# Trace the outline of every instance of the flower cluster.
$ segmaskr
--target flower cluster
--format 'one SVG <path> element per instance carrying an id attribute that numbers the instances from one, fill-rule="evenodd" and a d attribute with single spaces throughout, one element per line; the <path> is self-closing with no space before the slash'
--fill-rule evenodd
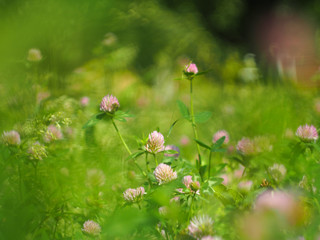
<path id="1" fill-rule="evenodd" d="M 183 183 L 190 191 L 199 195 L 200 193 L 200 185 L 199 181 L 194 181 L 192 180 L 192 176 L 188 175 L 183 178 Z"/>
<path id="2" fill-rule="evenodd" d="M 142 200 L 144 193 L 145 195 L 145 191 L 144 187 L 139 187 L 136 189 L 132 189 L 130 188 L 126 190 L 123 194 L 125 201 L 129 202 L 130 203 L 138 202 Z"/>
<path id="3" fill-rule="evenodd" d="M 177 173 L 173 171 L 171 167 L 168 165 L 161 163 L 155 168 L 154 173 L 155 177 L 159 184 L 159 185 L 170 182 L 175 179 L 177 178 Z"/>
<path id="4" fill-rule="evenodd" d="M 196 65 L 197 64 L 191 63 L 188 65 L 186 65 L 185 70 L 185 72 L 190 73 L 196 74 L 198 73 L 198 69 Z"/>
<path id="5" fill-rule="evenodd" d="M 243 138 L 238 142 L 237 146 L 237 150 L 238 150 L 240 154 L 248 156 L 255 154 L 255 148 L 254 143 L 251 139 L 247 138 Z"/>
<path id="6" fill-rule="evenodd" d="M 31 62 L 38 62 L 42 60 L 42 55 L 40 50 L 35 48 L 33 48 L 29 50 L 28 53 L 27 60 Z"/>
<path id="7" fill-rule="evenodd" d="M 44 146 L 38 142 L 35 142 L 30 146 L 28 150 L 29 158 L 32 160 L 43 160 L 43 158 L 47 157 L 47 152 Z"/>
<path id="8" fill-rule="evenodd" d="M 224 130 L 219 130 L 221 131 L 216 132 L 213 137 L 213 143 L 217 142 L 220 138 L 225 137 L 225 139 L 223 143 L 226 144 L 230 143 L 229 142 L 229 136 L 228 132 Z"/>
<path id="9" fill-rule="evenodd" d="M 86 221 L 83 225 L 83 227 L 82 231 L 90 235 L 95 236 L 99 235 L 101 231 L 101 228 L 99 224 L 91 220 Z"/>
<path id="10" fill-rule="evenodd" d="M 201 216 L 196 216 L 192 218 L 188 227 L 188 231 L 191 236 L 198 239 L 199 238 L 213 234 L 213 226 L 214 222 L 209 215 L 203 215 Z"/>
<path id="11" fill-rule="evenodd" d="M 117 111 L 120 106 L 118 99 L 112 95 L 109 95 L 109 94 L 104 97 L 103 98 L 100 105 L 100 110 L 104 112 L 115 113 L 113 112 Z"/>
<path id="12" fill-rule="evenodd" d="M 305 142 L 309 142 L 316 141 L 318 139 L 318 135 L 317 130 L 313 125 L 308 126 L 307 124 L 303 126 L 299 126 L 296 132 L 296 136 L 298 136 L 301 140 Z"/>
<path id="13" fill-rule="evenodd" d="M 5 143 L 3 144 L 10 145 L 19 145 L 21 143 L 20 136 L 18 132 L 14 130 L 10 130 L 12 131 L 4 132 L 3 131 L 2 140 Z"/>
<path id="14" fill-rule="evenodd" d="M 178 158 L 180 154 L 180 150 L 177 146 L 173 145 L 167 145 L 165 148 L 165 150 L 173 150 L 177 152 L 178 153 L 171 154 L 167 153 L 163 154 L 168 157 L 171 157 Z"/>
<path id="15" fill-rule="evenodd" d="M 49 125 L 47 129 L 47 131 L 44 136 L 43 138 L 44 142 L 48 143 L 53 141 L 55 140 L 59 140 L 63 138 L 63 135 L 60 129 L 54 125 Z"/>
<path id="16" fill-rule="evenodd" d="M 162 151 L 165 149 L 164 144 L 164 138 L 162 134 L 156 131 L 152 131 L 154 132 L 150 133 L 145 147 L 147 151 L 154 154 Z"/>

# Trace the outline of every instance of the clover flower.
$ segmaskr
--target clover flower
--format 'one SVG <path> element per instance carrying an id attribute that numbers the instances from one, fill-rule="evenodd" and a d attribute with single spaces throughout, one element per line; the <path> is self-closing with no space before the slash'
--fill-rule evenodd
<path id="1" fill-rule="evenodd" d="M 168 165 L 161 163 L 155 168 L 154 173 L 156 179 L 159 183 L 159 185 L 170 182 L 171 181 L 177 178 L 177 173 L 173 171 L 171 167 Z"/>
<path id="2" fill-rule="evenodd" d="M 221 130 L 219 131 L 214 134 L 212 142 L 215 143 L 220 139 L 220 138 L 225 137 L 223 144 L 228 144 L 229 142 L 229 136 L 228 132 L 224 130 Z"/>
<path id="3" fill-rule="evenodd" d="M 197 74 L 198 72 L 198 70 L 196 64 L 192 63 L 188 65 L 186 65 L 185 70 L 185 72 L 190 73 Z"/>
<path id="4" fill-rule="evenodd" d="M 242 190 L 249 191 L 251 188 L 253 184 L 253 182 L 249 180 L 250 181 L 243 181 L 239 182 L 238 187 Z"/>
<path id="5" fill-rule="evenodd" d="M 4 132 L 3 131 L 2 137 L 2 141 L 7 145 L 19 145 L 21 143 L 20 136 L 18 132 L 14 130 L 10 130 L 12 131 Z"/>
<path id="6" fill-rule="evenodd" d="M 31 62 L 38 62 L 42 60 L 42 55 L 40 50 L 35 48 L 33 48 L 29 50 L 28 53 L 27 60 Z"/>
<path id="7" fill-rule="evenodd" d="M 243 137 L 240 141 L 239 141 L 237 145 L 237 149 L 240 153 L 240 154 L 249 156 L 255 154 L 256 151 L 255 150 L 254 142 L 248 138 Z"/>
<path id="8" fill-rule="evenodd" d="M 207 215 L 204 215 L 200 216 L 196 216 L 192 218 L 188 227 L 188 231 L 191 236 L 195 238 L 199 238 L 213 234 L 213 225 L 214 221 Z"/>
<path id="9" fill-rule="evenodd" d="M 298 136 L 301 140 L 305 142 L 309 142 L 316 141 L 318 139 L 318 135 L 317 130 L 313 125 L 308 126 L 307 124 L 303 126 L 299 126 L 296 132 L 296 136 Z"/>
<path id="10" fill-rule="evenodd" d="M 281 180 L 285 177 L 287 171 L 284 165 L 275 163 L 274 165 L 269 168 L 269 170 L 271 174 L 276 181 L 280 181 Z"/>
<path id="11" fill-rule="evenodd" d="M 82 231 L 90 235 L 95 236 L 99 235 L 101 231 L 101 228 L 99 224 L 91 220 L 86 221 L 83 225 L 83 227 Z"/>
<path id="12" fill-rule="evenodd" d="M 118 99 L 112 95 L 109 95 L 109 94 L 104 97 L 103 98 L 100 105 L 100 110 L 104 112 L 108 112 L 113 113 L 118 110 L 118 109 L 120 106 Z"/>
<path id="13" fill-rule="evenodd" d="M 168 207 L 164 206 L 160 207 L 158 210 L 160 215 L 165 216 L 168 214 Z"/>
<path id="14" fill-rule="evenodd" d="M 52 124 L 48 126 L 47 131 L 44 136 L 44 142 L 48 143 L 51 142 L 55 140 L 59 140 L 63 138 L 63 134 L 62 134 L 61 130 L 54 125 L 52 125 Z"/>
<path id="15" fill-rule="evenodd" d="M 85 107 L 89 105 L 90 99 L 89 97 L 85 96 L 81 98 L 80 101 L 80 105 L 83 107 Z"/>
<path id="16" fill-rule="evenodd" d="M 157 153 L 163 151 L 165 149 L 164 144 L 164 138 L 162 134 L 156 131 L 153 131 L 153 132 L 149 134 L 148 140 L 146 145 L 145 147 L 148 152 L 153 153 Z"/>
<path id="17" fill-rule="evenodd" d="M 142 200 L 144 193 L 145 195 L 145 191 L 144 187 L 139 187 L 135 189 L 128 188 L 123 194 L 125 201 L 130 202 L 128 203 L 140 202 L 138 201 Z"/>
<path id="18" fill-rule="evenodd" d="M 200 193 L 199 194 L 200 188 L 200 183 L 198 181 L 194 181 L 192 180 L 192 176 L 188 175 L 183 178 L 183 183 L 190 191 L 199 195 Z"/>
<path id="19" fill-rule="evenodd" d="M 289 222 L 293 224 L 297 223 L 304 214 L 304 210 L 301 204 L 297 199 L 295 195 L 285 191 L 277 191 L 267 190 L 258 196 L 255 202 L 255 211 L 262 213 L 267 211 L 273 211 L 278 213 L 286 218 Z"/>
<path id="20" fill-rule="evenodd" d="M 173 150 L 177 152 L 178 153 L 172 154 L 165 153 L 164 155 L 168 157 L 171 157 L 178 158 L 180 154 L 180 151 L 178 147 L 174 145 L 167 145 L 165 148 L 165 150 Z"/>
<path id="21" fill-rule="evenodd" d="M 202 237 L 201 240 L 222 240 L 222 238 L 218 236 L 213 236 L 215 237 L 209 236 L 204 236 L 206 237 Z"/>
<path id="22" fill-rule="evenodd" d="M 29 158 L 32 160 L 43 160 L 43 158 L 47 157 L 47 152 L 44 146 L 37 141 L 30 146 L 28 150 Z"/>

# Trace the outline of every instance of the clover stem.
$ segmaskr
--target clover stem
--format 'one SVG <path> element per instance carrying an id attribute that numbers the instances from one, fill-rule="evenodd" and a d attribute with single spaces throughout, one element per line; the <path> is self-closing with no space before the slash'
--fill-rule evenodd
<path id="1" fill-rule="evenodd" d="M 192 78 L 190 78 L 190 112 L 192 125 L 195 139 L 198 140 L 198 135 L 196 127 L 195 119 L 194 115 L 193 98 L 193 85 Z M 201 165 L 201 158 L 200 147 L 198 143 L 196 143 L 198 155 L 198 167 L 199 173 L 202 179 L 202 175 L 200 171 Z"/>

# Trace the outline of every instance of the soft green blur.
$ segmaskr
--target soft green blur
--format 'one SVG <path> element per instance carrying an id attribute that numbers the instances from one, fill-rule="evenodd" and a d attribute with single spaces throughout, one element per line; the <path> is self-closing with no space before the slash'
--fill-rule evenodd
<path id="1" fill-rule="evenodd" d="M 24 150 L 29 143 L 40 139 L 53 117 L 61 125 L 65 139 L 47 146 L 48 157 L 36 166 L 31 165 L 25 152 L 21 155 L 1 144 L 0 153 L 0 239 L 90 239 L 82 233 L 83 223 L 90 218 L 100 222 L 102 229 L 102 239 L 161 239 L 161 235 L 155 230 L 160 218 L 157 208 L 168 203 L 171 195 L 181 184 L 182 175 L 179 183 L 156 189 L 146 200 L 155 208 L 153 212 L 123 206 L 123 190 L 141 186 L 144 182 L 132 160 L 127 160 L 128 155 L 110 121 L 102 121 L 88 130 L 81 127 L 98 111 L 101 98 L 109 93 L 115 95 L 120 103 L 120 110 L 129 112 L 133 117 L 117 124 L 131 151 L 136 152 L 142 139 L 158 128 L 166 138 L 166 144 L 174 144 L 180 148 L 185 171 L 195 164 L 196 152 L 192 128 L 189 123 L 181 118 L 177 104 L 177 99 L 189 105 L 189 82 L 185 80 L 174 80 L 181 77 L 183 69 L 191 60 L 196 63 L 200 71 L 211 70 L 206 74 L 194 79 L 195 112 L 212 111 L 211 120 L 198 125 L 199 136 L 203 142 L 211 143 L 213 134 L 222 128 L 230 133 L 230 145 L 235 146 L 242 137 L 266 136 L 272 141 L 274 152 L 257 157 L 249 174 L 255 185 L 252 195 L 230 191 L 228 196 L 211 197 L 200 206 L 203 212 L 216 216 L 215 231 L 227 239 L 237 239 L 239 231 L 236 226 L 239 216 L 250 208 L 265 176 L 264 169 L 280 162 L 286 166 L 288 174 L 283 182 L 279 183 L 280 188 L 295 185 L 304 177 L 304 164 L 300 158 L 289 155 L 288 139 L 283 140 L 283 136 L 294 134 L 298 126 L 306 123 L 320 126 L 319 115 L 319 94 L 316 89 L 305 90 L 271 77 L 275 70 L 270 68 L 272 74 L 266 75 L 251 55 L 245 55 L 242 49 L 231 47 L 207 31 L 201 22 L 197 12 L 188 10 L 177 12 L 167 7 L 159 1 L 99 0 L 92 1 L 82 0 L 39 0 L 6 2 L 0 1 L 0 132 L 14 129 L 20 132 L 25 145 L 20 148 Z M 292 230 L 294 236 L 304 233 L 313 237 L 320 231 L 316 226 L 320 221 L 312 211 L 319 213 L 318 196 L 302 194 L 308 213 L 306 230 L 299 226 Z M 232 1 L 240 4 L 239 10 L 233 5 L 223 4 L 215 11 L 220 12 L 214 19 L 222 30 L 235 27 L 229 18 L 236 19 L 243 9 L 242 1 Z M 179 208 L 171 207 L 169 219 L 186 221 L 181 228 L 186 228 L 188 216 Z M 215 167 L 227 161 L 230 172 L 238 168 L 238 163 L 217 153 L 214 157 Z M 316 163 L 307 165 L 308 174 L 315 179 L 314 186 L 319 189 L 320 183 L 316 173 L 319 167 Z M 41 51 L 42 59 L 38 62 L 27 61 L 28 51 L 34 47 Z M 80 99 L 85 96 L 91 98 L 87 107 L 81 106 Z M 145 159 L 139 156 L 136 161 L 143 167 Z M 171 124 L 179 119 L 168 138 Z M 230 10 L 224 16 L 219 14 L 226 8 Z M 182 234 L 179 239 L 192 238 Z M 157 167 L 152 160 L 151 168 Z M 205 153 L 204 162 L 209 160 Z"/>

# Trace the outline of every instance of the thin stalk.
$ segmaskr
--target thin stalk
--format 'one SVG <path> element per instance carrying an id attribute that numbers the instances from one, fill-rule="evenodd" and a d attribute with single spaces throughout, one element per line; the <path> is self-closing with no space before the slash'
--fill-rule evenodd
<path id="1" fill-rule="evenodd" d="M 190 111 L 192 124 L 194 135 L 196 140 L 198 140 L 198 135 L 196 127 L 194 114 L 193 99 L 193 92 L 192 77 L 190 80 Z M 201 158 L 200 147 L 198 143 L 196 143 L 198 155 L 198 162 L 199 174 L 200 172 L 201 162 Z M 200 173 L 200 175 L 202 179 L 202 175 Z"/>
<path id="2" fill-rule="evenodd" d="M 209 157 L 208 170 L 208 180 L 210 178 L 211 168 L 211 161 L 212 153 L 210 150 Z"/>
<path id="3" fill-rule="evenodd" d="M 147 171 L 150 172 L 151 172 L 150 168 L 149 167 L 148 155 L 147 151 L 145 155 L 147 156 L 145 158 Z"/>
<path id="4" fill-rule="evenodd" d="M 126 149 L 129 154 L 131 155 L 132 153 L 125 142 L 120 132 L 115 123 L 113 118 L 111 118 L 112 120 L 112 122 L 117 133 L 122 142 Z"/>
<path id="5" fill-rule="evenodd" d="M 153 154 L 155 161 L 157 167 L 158 165 L 158 163 L 157 159 L 156 154 Z"/>
<path id="6" fill-rule="evenodd" d="M 132 153 L 128 147 L 121 134 L 113 118 L 111 118 L 113 125 L 119 137 L 126 149 L 129 154 L 131 155 Z M 148 176 L 146 174 L 138 164 L 134 158 L 133 160 L 134 162 L 137 167 L 141 172 L 144 176 Z"/>

